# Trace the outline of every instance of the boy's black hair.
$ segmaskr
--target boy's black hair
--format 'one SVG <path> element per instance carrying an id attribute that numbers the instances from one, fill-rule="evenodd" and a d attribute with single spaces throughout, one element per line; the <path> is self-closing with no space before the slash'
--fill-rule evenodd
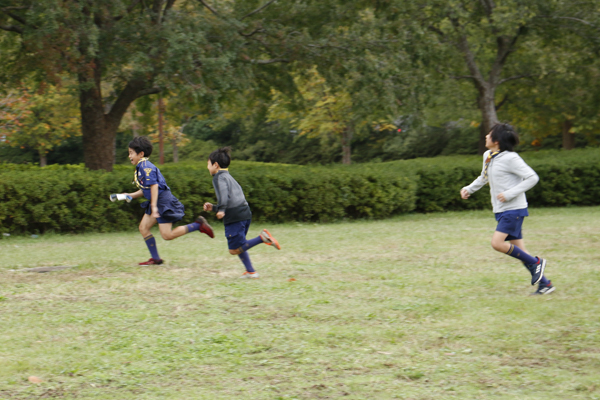
<path id="1" fill-rule="evenodd" d="M 218 149 L 214 151 L 209 155 L 209 159 L 212 164 L 218 163 L 220 168 L 228 168 L 230 164 L 231 160 L 231 147 L 224 147 Z"/>
<path id="2" fill-rule="evenodd" d="M 513 151 L 514 147 L 519 144 L 519 137 L 517 133 L 511 125 L 507 124 L 500 123 L 493 126 L 491 130 L 491 138 L 492 142 L 498 142 L 501 151 Z"/>
<path id="3" fill-rule="evenodd" d="M 152 144 L 148 138 L 144 136 L 137 136 L 131 141 L 129 143 L 128 147 L 134 150 L 138 154 L 144 151 L 144 157 L 148 157 L 152 154 L 153 148 Z"/>

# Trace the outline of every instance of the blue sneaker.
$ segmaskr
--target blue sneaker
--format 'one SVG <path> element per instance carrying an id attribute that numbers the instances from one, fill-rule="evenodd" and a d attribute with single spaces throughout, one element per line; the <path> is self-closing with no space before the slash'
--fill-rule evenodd
<path id="1" fill-rule="evenodd" d="M 530 294 L 532 295 L 544 295 L 552 293 L 555 289 L 555 288 L 550 281 L 547 285 L 539 284 L 538 289 L 534 292 Z"/>
<path id="2" fill-rule="evenodd" d="M 532 276 L 531 285 L 533 285 L 538 284 L 542 277 L 543 277 L 546 265 L 546 260 L 538 257 L 538 262 L 535 264 L 527 265 L 526 268 L 528 269 Z"/>

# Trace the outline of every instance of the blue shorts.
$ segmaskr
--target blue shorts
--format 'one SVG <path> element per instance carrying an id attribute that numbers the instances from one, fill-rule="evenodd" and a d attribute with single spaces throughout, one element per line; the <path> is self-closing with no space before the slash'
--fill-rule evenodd
<path id="1" fill-rule="evenodd" d="M 157 201 L 157 205 L 160 216 L 157 220 L 158 224 L 169 223 L 174 223 L 180 221 L 185 214 L 184 209 L 184 205 L 169 191 L 165 191 L 160 194 Z M 146 201 L 141 204 L 141 207 L 145 209 L 145 214 L 151 215 L 152 211 L 150 201 Z"/>
<path id="2" fill-rule="evenodd" d="M 228 243 L 228 248 L 232 250 L 240 249 L 239 248 L 247 242 L 246 237 L 251 223 L 251 219 L 250 219 L 227 224 L 225 224 L 225 235 L 227 239 Z"/>
<path id="3" fill-rule="evenodd" d="M 515 210 L 511 210 L 500 213 L 496 213 L 495 216 L 498 223 L 496 229 L 499 232 L 508 234 L 505 240 L 506 241 L 522 239 L 523 237 L 522 232 L 522 228 L 523 222 L 525 217 L 529 215 L 526 207 L 525 209 Z"/>

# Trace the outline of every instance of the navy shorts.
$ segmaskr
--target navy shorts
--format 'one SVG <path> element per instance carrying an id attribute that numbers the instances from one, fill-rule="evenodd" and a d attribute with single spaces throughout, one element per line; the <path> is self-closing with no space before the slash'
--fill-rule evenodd
<path id="1" fill-rule="evenodd" d="M 170 191 L 161 192 L 157 201 L 157 205 L 160 216 L 157 220 L 158 224 L 169 223 L 174 223 L 180 221 L 185 214 L 184 210 L 184 206 Z M 150 201 L 146 201 L 141 204 L 141 207 L 145 209 L 145 214 L 151 215 L 152 211 Z"/>
<path id="2" fill-rule="evenodd" d="M 228 248 L 232 250 L 240 249 L 239 248 L 246 243 L 246 236 L 248 232 L 249 228 L 251 224 L 251 219 L 250 219 L 227 224 L 225 224 L 225 235 L 227 239 L 228 243 Z"/>
<path id="3" fill-rule="evenodd" d="M 498 222 L 496 229 L 496 231 L 508 234 L 505 240 L 506 241 L 522 239 L 523 238 L 522 231 L 522 227 L 524 219 L 528 214 L 527 209 L 523 209 L 521 210 L 514 210 L 506 211 L 502 213 L 496 213 L 495 215 Z"/>

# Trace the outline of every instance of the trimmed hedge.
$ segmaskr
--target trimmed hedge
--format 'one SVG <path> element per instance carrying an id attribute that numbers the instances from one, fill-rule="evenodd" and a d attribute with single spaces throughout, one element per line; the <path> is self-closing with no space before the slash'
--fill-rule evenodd
<path id="1" fill-rule="evenodd" d="M 481 170 L 481 156 L 454 156 L 346 166 L 317 167 L 237 161 L 232 163 L 231 172 L 242 186 L 252 209 L 254 220 L 278 222 L 301 221 L 330 221 L 363 218 L 383 218 L 412 211 L 429 212 L 490 208 L 489 190 L 485 186 L 467 201 L 460 199 L 459 190 L 477 177 Z M 137 189 L 131 185 L 133 166 L 116 166 L 114 172 L 89 171 L 81 166 L 56 166 L 40 167 L 0 164 L 0 232 L 20 233 L 27 232 L 76 232 L 125 230 L 137 226 L 142 215 L 141 201 L 112 203 L 107 199 L 110 193 L 132 192 Z M 540 182 L 527 193 L 529 204 L 533 206 L 600 205 L 600 148 L 567 151 L 554 151 L 522 154 L 524 158 L 540 177 Z M 211 179 L 203 163 L 164 164 L 161 169 L 172 191 L 186 207 L 186 217 L 181 223 L 190 222 L 201 209 L 204 202 L 216 202 Z"/>
<path id="2" fill-rule="evenodd" d="M 254 220 L 279 222 L 298 221 L 332 221 L 347 218 L 382 218 L 414 210 L 416 185 L 414 180 L 406 177 L 366 172 L 332 171 L 322 168 L 239 162 L 232 164 L 232 172 L 241 185 L 252 208 Z M 144 200 L 135 200 L 131 203 L 109 201 L 108 197 L 110 193 L 132 192 L 138 189 L 131 185 L 133 168 L 118 166 L 113 172 L 89 171 L 80 166 L 14 169 L 0 171 L 0 231 L 13 233 L 54 231 L 64 232 L 108 231 L 130 229 L 138 224 L 143 212 L 139 204 Z M 192 221 L 201 210 L 204 203 L 216 201 L 211 178 L 204 165 L 165 165 L 161 169 L 172 191 L 187 208 L 183 223 Z"/>

